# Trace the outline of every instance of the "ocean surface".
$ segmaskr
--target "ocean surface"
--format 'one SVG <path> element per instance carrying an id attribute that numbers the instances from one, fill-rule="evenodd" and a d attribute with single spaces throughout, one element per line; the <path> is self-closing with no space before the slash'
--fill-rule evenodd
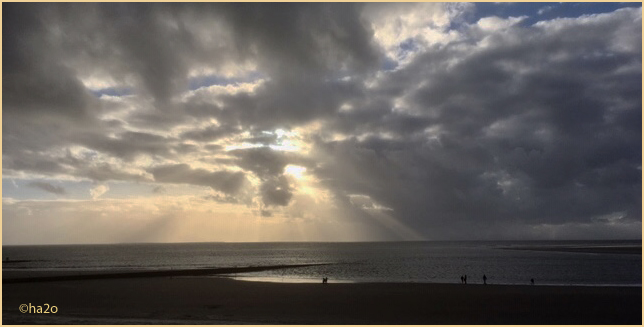
<path id="1" fill-rule="evenodd" d="M 321 282 L 322 277 L 328 277 L 330 282 L 409 282 L 460 283 L 460 276 L 467 275 L 468 284 L 481 284 L 483 274 L 487 276 L 489 284 L 529 284 L 532 277 L 538 285 L 599 285 L 642 286 L 642 254 L 581 253 L 570 252 L 519 250 L 525 247 L 640 247 L 642 241 L 572 241 L 558 242 L 540 241 L 520 242 L 500 241 L 496 242 L 394 242 L 372 243 L 194 243 L 83 245 L 3 246 L 3 262 L 3 271 L 24 274 L 52 271 L 64 274 L 92 271 L 126 271 L 234 267 L 320 263 L 328 263 L 328 265 L 240 274 L 228 277 L 243 279 L 283 282 Z"/>

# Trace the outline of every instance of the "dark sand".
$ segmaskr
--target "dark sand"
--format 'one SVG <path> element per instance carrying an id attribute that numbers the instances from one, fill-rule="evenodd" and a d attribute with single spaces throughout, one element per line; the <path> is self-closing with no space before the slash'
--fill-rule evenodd
<path id="1" fill-rule="evenodd" d="M 642 298 L 641 287 L 574 287 L 435 284 L 413 284 L 377 283 L 343 284 L 295 284 L 239 281 L 225 278 L 193 277 L 180 278 L 160 277 L 105 279 L 3 284 L 3 324 L 266 324 L 627 324 L 642 325 Z M 46 303 L 58 307 L 57 314 L 21 314 L 18 309 L 22 303 L 34 306 Z"/>

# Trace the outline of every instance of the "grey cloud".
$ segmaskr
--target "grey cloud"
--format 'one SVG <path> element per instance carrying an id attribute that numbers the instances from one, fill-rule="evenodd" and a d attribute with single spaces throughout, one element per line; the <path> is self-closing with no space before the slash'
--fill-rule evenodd
<path id="1" fill-rule="evenodd" d="M 152 4 L 148 5 L 134 4 L 56 4 L 53 8 L 60 18 L 54 22 L 65 32 L 67 37 L 60 41 L 70 55 L 88 68 L 93 64 L 99 64 L 99 69 L 108 71 L 120 80 L 124 80 L 134 75 L 140 90 L 147 92 L 154 98 L 159 109 L 165 109 L 174 93 L 185 88 L 186 62 L 182 59 L 194 48 L 191 36 L 180 22 L 176 29 L 171 26 L 178 20 L 164 5 Z"/>
<path id="2" fill-rule="evenodd" d="M 267 146 L 262 147 L 229 151 L 228 153 L 236 158 L 230 162 L 244 169 L 252 172 L 263 180 L 282 175 L 286 166 L 290 164 L 301 166 L 309 168 L 315 166 L 315 160 L 310 159 L 296 153 L 292 153 L 274 150 Z"/>
<path id="3" fill-rule="evenodd" d="M 267 206 L 288 206 L 293 195 L 294 189 L 288 180 L 287 176 L 283 175 L 284 169 L 288 164 L 310 165 L 311 163 L 295 154 L 291 154 L 275 151 L 268 147 L 261 147 L 242 150 L 238 150 L 230 151 L 230 153 L 238 158 L 234 163 L 238 166 L 252 172 L 262 180 L 259 190 L 263 204 Z M 269 211 L 263 210 L 262 215 L 270 213 Z"/>
<path id="4" fill-rule="evenodd" d="M 319 119 L 332 117 L 343 103 L 361 95 L 363 87 L 359 81 L 325 80 L 310 80 L 294 80 L 267 82 L 252 95 L 242 94 L 223 96 L 221 98 L 225 105 L 226 110 L 219 116 L 226 121 L 237 122 L 263 130 L 273 130 L 277 128 L 297 125 Z"/>
<path id="5" fill-rule="evenodd" d="M 236 163 L 238 166 L 255 173 L 258 177 L 263 178 L 282 174 L 284 167 L 288 164 L 287 159 L 284 155 L 273 150 L 267 147 L 260 148 L 257 148 L 245 150 L 238 150 L 232 151 L 232 154 L 237 156 L 239 159 Z"/>
<path id="6" fill-rule="evenodd" d="M 3 55 L 3 61 L 5 65 L 3 72 L 3 113 L 11 118 L 15 115 L 22 116 L 43 116 L 53 119 L 60 118 L 87 123 L 93 119 L 91 109 L 96 103 L 79 80 L 75 77 L 74 72 L 63 65 L 57 58 L 61 55 L 51 40 L 47 38 L 46 33 L 51 15 L 49 11 L 51 5 L 40 6 L 36 5 L 14 3 L 3 6 L 3 29 L 8 31 L 3 41 L 4 48 Z"/>
<path id="7" fill-rule="evenodd" d="M 71 173 L 80 177 L 85 177 L 91 180 L 96 181 L 123 180 L 121 181 L 150 181 L 150 179 L 142 173 L 132 173 L 121 170 L 105 163 L 102 163 L 94 165 L 81 165 L 75 172 Z"/>
<path id="8" fill-rule="evenodd" d="M 268 179 L 262 183 L 260 187 L 260 191 L 263 203 L 268 206 L 287 206 L 289 203 L 293 195 L 293 189 L 289 183 L 288 179 L 284 176 L 279 176 Z"/>
<path id="9" fill-rule="evenodd" d="M 387 101 L 376 106 L 360 106 L 330 122 L 338 131 L 349 132 L 352 126 L 363 132 L 372 131 L 388 132 L 399 137 L 392 140 L 375 135 L 362 141 L 352 138 L 343 141 L 317 144 L 323 168 L 313 171 L 337 194 L 365 194 L 387 207 L 393 208 L 395 217 L 432 238 L 485 238 L 487 234 L 498 236 L 499 230 L 515 224 L 530 225 L 589 222 L 593 216 L 625 211 L 624 223 L 641 220 L 641 94 L 633 91 L 641 89 L 641 64 L 633 65 L 639 55 L 626 48 L 611 48 L 614 41 L 638 14 L 638 10 L 624 10 L 583 25 L 594 30 L 570 46 L 558 40 L 572 38 L 582 30 L 574 20 L 560 29 L 546 33 L 538 27 L 519 28 L 494 36 L 486 49 L 464 53 L 455 46 L 432 49 L 401 70 L 390 73 L 367 98 L 373 98 L 381 94 L 405 98 L 406 108 L 419 118 L 410 123 L 388 124 L 392 116 Z M 449 58 L 459 58 L 459 62 L 448 69 Z M 595 49 L 604 49 L 601 55 L 587 55 Z M 423 134 L 424 129 L 434 129 L 435 133 Z M 635 35 L 641 34 L 636 28 L 630 31 Z M 629 124 L 626 117 L 632 118 L 636 123 Z"/>
<path id="10" fill-rule="evenodd" d="M 204 199 L 214 201 L 220 203 L 236 204 L 240 203 L 239 199 L 233 196 L 229 195 L 225 195 L 215 194 L 216 195 L 212 195 L 204 196 Z"/>
<path id="11" fill-rule="evenodd" d="M 188 164 L 177 164 L 175 165 L 164 165 L 152 167 L 148 171 L 153 175 L 156 182 L 163 183 L 188 184 L 206 186 L 210 187 L 214 190 L 220 191 L 229 194 L 234 194 L 239 192 L 247 180 L 244 174 L 240 172 L 220 171 L 213 172 L 203 169 L 192 169 Z"/>
<path id="12" fill-rule="evenodd" d="M 359 19 L 361 6 L 353 4 L 328 5 L 324 4 L 144 4 L 7 4 L 3 24 L 8 32 L 3 57 L 7 67 L 3 73 L 5 114 L 4 135 L 16 149 L 48 149 L 78 144 L 128 160 L 139 154 L 170 156 L 164 143 L 172 140 L 148 140 L 143 142 L 126 131 L 127 125 L 147 130 L 166 130 L 180 124 L 194 123 L 196 119 L 211 117 L 222 120 L 222 130 L 189 131 L 181 137 L 204 141 L 226 135 L 231 126 L 250 127 L 261 124 L 267 130 L 333 113 L 342 101 L 357 92 L 356 84 L 334 81 L 340 77 L 377 66 L 378 54 L 370 40 L 372 31 Z M 232 61 L 240 64 L 257 61 L 263 74 L 270 74 L 272 82 L 256 97 L 246 99 L 242 96 L 224 97 L 225 109 L 211 103 L 199 102 L 177 103 L 175 96 L 186 89 L 188 67 L 204 65 L 217 69 Z M 79 81 L 95 73 L 126 85 L 133 83 L 138 108 L 126 118 L 126 124 L 100 123 L 95 119 L 102 110 L 115 110 L 112 105 L 100 104 Z M 2 149 L 5 155 L 20 160 L 20 150 Z M 213 44 L 201 38 L 205 31 L 219 36 Z M 341 76 L 336 76 L 338 66 L 349 67 Z M 109 132 L 118 135 L 114 138 L 103 137 Z M 310 77 L 302 80 L 302 73 Z"/>
<path id="13" fill-rule="evenodd" d="M 28 186 L 40 189 L 47 192 L 58 195 L 64 195 L 67 193 L 65 189 L 64 188 L 59 186 L 55 186 L 49 183 L 45 182 L 38 181 L 34 181 L 27 184 Z"/>
<path id="14" fill-rule="evenodd" d="M 196 153 L 199 151 L 199 147 L 195 145 L 186 143 L 182 143 L 174 146 L 172 148 L 171 152 L 173 152 L 179 154 L 187 154 Z"/>
<path id="15" fill-rule="evenodd" d="M 205 146 L 204 145 L 204 149 L 209 150 L 207 151 L 215 152 L 219 151 L 223 149 L 223 146 L 215 144 L 209 144 Z"/>
<path id="16" fill-rule="evenodd" d="M 228 125 L 223 126 L 213 127 L 208 127 L 203 129 L 186 131 L 179 136 L 181 139 L 185 139 L 197 141 L 202 142 L 210 142 L 229 135 L 239 133 L 241 129 Z"/>
<path id="17" fill-rule="evenodd" d="M 268 146 L 271 144 L 275 144 L 278 140 L 278 139 L 277 135 L 271 134 L 264 134 L 243 139 L 242 142 L 245 142 L 253 144 L 261 144 L 264 146 Z"/>
<path id="18" fill-rule="evenodd" d="M 173 95 L 187 88 L 187 72 L 191 64 L 206 64 L 217 67 L 229 60 L 258 62 L 274 79 L 280 76 L 292 80 L 299 80 L 302 72 L 323 76 L 333 73 L 344 65 L 351 71 L 363 71 L 377 66 L 379 55 L 371 40 L 371 32 L 360 16 L 361 5 L 357 4 L 202 4 L 54 4 L 37 7 L 15 4 L 10 9 L 14 17 L 28 16 L 20 23 L 11 21 L 11 26 L 39 29 L 33 35 L 52 40 L 51 48 L 57 51 L 56 55 L 68 55 L 84 67 L 108 71 L 119 80 L 126 80 L 131 74 L 154 99 L 158 109 L 169 109 Z M 47 33 L 38 19 L 48 13 L 47 23 L 61 29 L 65 38 Z M 201 33 L 209 30 L 220 34 L 219 43 L 209 43 L 200 38 Z M 28 48 L 22 51 L 35 55 L 36 49 Z M 25 55 L 17 54 L 11 57 L 25 58 Z M 35 41 L 27 46 L 38 46 Z"/>
<path id="19" fill-rule="evenodd" d="M 22 171 L 53 175 L 53 174 L 66 172 L 66 169 L 55 159 L 34 154 L 28 153 L 22 155 L 19 157 L 3 158 L 3 173 L 11 171 Z"/>
<path id="20" fill-rule="evenodd" d="M 236 42 L 242 56 L 256 57 L 272 77 L 281 76 L 289 78 L 302 79 L 301 73 L 305 71 L 309 74 L 327 74 L 341 68 L 341 64 L 347 64 L 351 70 L 362 70 L 374 66 L 379 60 L 375 47 L 371 42 L 371 32 L 360 16 L 361 4 L 294 4 L 251 4 L 239 3 L 226 5 L 216 9 L 223 9 L 225 19 L 229 20 L 235 35 Z"/>
<path id="21" fill-rule="evenodd" d="M 149 181 L 149 178 L 142 173 L 134 173 L 125 171 L 120 168 L 110 164 L 102 162 L 96 163 L 89 158 L 81 158 L 74 156 L 69 152 L 64 156 L 57 156 L 40 153 L 34 153 L 28 152 L 17 155 L 13 155 L 7 158 L 3 158 L 3 174 L 8 175 L 14 175 L 20 172 L 32 173 L 32 174 L 48 176 L 68 175 L 100 182 L 112 180 L 131 181 Z"/>
<path id="22" fill-rule="evenodd" d="M 216 202 L 238 201 L 238 192 L 257 192 L 266 207 L 288 206 L 295 191 L 282 172 L 287 164 L 302 165 L 329 190 L 349 217 L 368 222 L 370 216 L 350 203 L 349 195 L 360 194 L 391 210 L 388 214 L 428 238 L 479 238 L 515 235 L 538 237 L 544 226 L 559 226 L 569 235 L 600 234 L 601 217 L 619 212 L 624 216 L 610 224 L 636 226 L 641 220 L 641 8 L 619 10 L 613 13 L 543 22 L 532 26 L 513 26 L 499 33 L 464 24 L 453 27 L 459 38 L 455 42 L 431 46 L 394 70 L 377 72 L 384 56 L 373 42 L 373 31 L 362 4 L 4 4 L 3 101 L 3 171 L 12 174 L 66 175 L 100 181 L 112 180 L 149 181 L 207 186 L 224 193 L 210 198 Z M 252 137 L 245 142 L 269 144 L 275 139 L 258 133 L 264 130 L 295 129 L 313 121 L 323 127 L 318 135 L 311 135 L 312 151 L 305 156 L 274 151 L 267 147 L 226 152 L 229 158 L 200 157 L 203 162 L 234 165 L 260 178 L 259 190 L 246 190 L 246 178 L 243 172 L 198 170 L 186 164 L 163 164 L 182 161 L 182 155 L 222 151 L 222 145 L 202 144 L 249 131 Z M 205 67 L 219 73 L 229 64 L 253 66 L 265 81 L 252 92 L 221 95 L 203 93 L 180 97 L 187 88 L 188 74 Z M 96 100 L 80 81 L 96 72 L 133 89 L 133 110 L 118 118 L 110 117 L 125 105 Z M 109 163 L 52 154 L 79 145 L 109 157 Z M 155 159 L 154 167 L 125 167 L 141 154 Z M 606 235 L 625 235 L 623 228 L 607 228 Z M 390 7 L 385 3 L 374 9 L 377 16 Z M 176 130 L 185 131 L 177 137 L 161 136 Z M 218 121 L 218 127 L 202 127 L 211 119 Z M 396 239 L 384 229 L 379 233 L 386 239 Z M 347 139 L 331 141 L 337 132 Z M 405 4 L 395 4 L 397 10 L 405 10 Z"/>
<path id="23" fill-rule="evenodd" d="M 123 159 L 132 160 L 136 156 L 142 154 L 167 156 L 171 156 L 168 147 L 168 145 L 175 140 L 154 134 L 139 132 L 132 132 L 128 131 L 120 134 L 115 138 L 106 136 L 101 134 L 92 133 L 82 134 L 77 137 L 77 142 L 93 149 L 110 154 Z"/>

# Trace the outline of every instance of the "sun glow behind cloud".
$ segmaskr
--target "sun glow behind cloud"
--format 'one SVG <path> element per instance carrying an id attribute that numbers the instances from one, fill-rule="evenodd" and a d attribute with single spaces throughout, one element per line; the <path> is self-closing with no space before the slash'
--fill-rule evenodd
<path id="1" fill-rule="evenodd" d="M 284 173 L 296 177 L 297 179 L 301 179 L 303 178 L 303 174 L 306 172 L 306 168 L 304 167 L 293 165 L 287 165 L 285 168 Z"/>
<path id="2" fill-rule="evenodd" d="M 266 147 L 276 151 L 296 152 L 301 150 L 303 142 L 299 138 L 299 133 L 292 131 L 288 132 L 281 129 L 278 129 L 273 132 L 271 131 L 263 131 L 262 134 L 276 136 L 275 141 L 268 144 L 260 143 L 252 143 L 244 142 L 240 144 L 225 145 L 225 151 L 231 151 L 243 149 L 248 149 Z M 244 134 L 248 135 L 250 134 L 246 133 Z"/>

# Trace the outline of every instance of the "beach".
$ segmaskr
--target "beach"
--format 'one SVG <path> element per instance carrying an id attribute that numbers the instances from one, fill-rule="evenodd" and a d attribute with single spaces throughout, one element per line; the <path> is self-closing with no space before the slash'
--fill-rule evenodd
<path id="1" fill-rule="evenodd" d="M 641 287 L 607 287 L 516 285 L 479 285 L 411 283 L 334 283 L 332 278 L 328 284 L 316 283 L 278 283 L 242 281 L 223 277 L 194 276 L 190 277 L 167 276 L 163 277 L 113 278 L 35 282 L 3 283 L 3 324 L 629 324 L 640 325 L 642 321 Z M 42 305 L 56 306 L 57 314 L 19 313 L 20 304 Z"/>

